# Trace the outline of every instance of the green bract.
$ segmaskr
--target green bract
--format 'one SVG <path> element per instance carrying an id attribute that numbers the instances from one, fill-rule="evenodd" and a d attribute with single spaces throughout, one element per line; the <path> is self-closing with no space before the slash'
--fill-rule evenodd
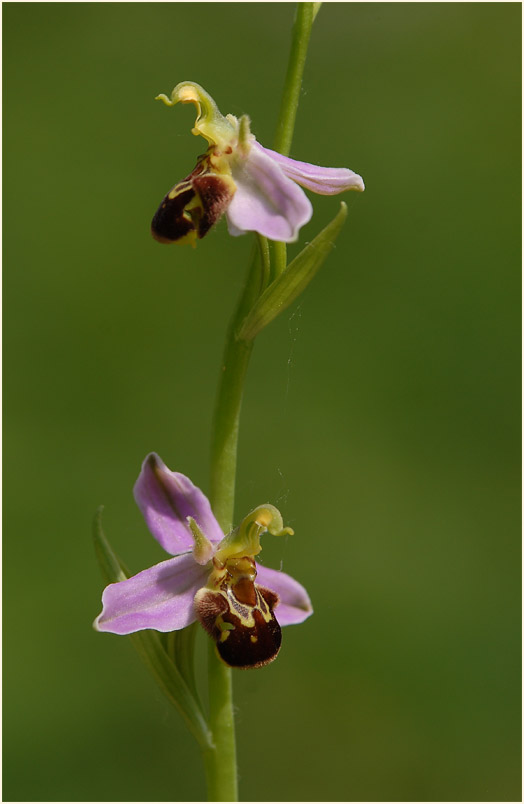
<path id="1" fill-rule="evenodd" d="M 244 320 L 237 334 L 238 340 L 251 340 L 293 302 L 298 297 L 311 281 L 334 246 L 334 242 L 340 231 L 347 216 L 347 206 L 343 201 L 336 217 L 315 237 L 271 284 L 254 305 Z"/>

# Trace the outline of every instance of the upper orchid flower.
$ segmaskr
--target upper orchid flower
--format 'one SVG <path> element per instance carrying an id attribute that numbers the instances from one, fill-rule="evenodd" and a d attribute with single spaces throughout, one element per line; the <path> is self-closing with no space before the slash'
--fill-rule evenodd
<path id="1" fill-rule="evenodd" d="M 281 639 L 280 626 L 300 623 L 312 614 L 312 608 L 306 590 L 289 575 L 255 564 L 255 557 L 261 550 L 259 536 L 267 531 L 275 535 L 293 532 L 283 526 L 282 519 L 276 508 L 268 504 L 253 510 L 239 526 L 225 537 L 204 494 L 184 475 L 170 471 L 156 454 L 152 453 L 145 460 L 134 489 L 135 498 L 150 531 L 164 549 L 174 556 L 126 580 L 106 586 L 102 596 L 103 610 L 94 623 L 95 629 L 122 635 L 146 629 L 168 632 L 184 628 L 198 619 L 216 642 L 219 655 L 231 667 L 259 667 L 273 660 L 279 651 Z"/>
<path id="2" fill-rule="evenodd" d="M 250 131 L 250 121 L 246 115 L 238 119 L 232 115 L 223 116 L 210 96 L 198 84 L 183 81 L 174 88 L 170 99 L 164 94 L 157 96 L 167 105 L 172 106 L 179 102 L 195 104 L 198 114 L 192 134 L 204 136 L 208 143 L 208 151 L 198 159 L 196 167 L 188 177 L 176 185 L 164 198 L 152 221 L 152 237 L 163 243 L 195 243 L 197 238 L 202 238 L 225 212 L 230 234 L 237 236 L 252 230 L 275 241 L 293 242 L 297 239 L 299 230 L 312 217 L 312 205 L 299 185 L 318 194 L 333 195 L 349 190 L 364 191 L 364 183 L 361 176 L 346 168 L 326 168 L 294 160 L 262 146 Z"/>

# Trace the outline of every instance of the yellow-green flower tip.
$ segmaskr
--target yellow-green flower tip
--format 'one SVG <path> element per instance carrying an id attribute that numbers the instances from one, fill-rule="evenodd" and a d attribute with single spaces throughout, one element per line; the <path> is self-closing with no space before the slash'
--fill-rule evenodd
<path id="1" fill-rule="evenodd" d="M 261 551 L 260 536 L 266 532 L 276 535 L 294 534 L 291 528 L 284 528 L 281 513 L 269 503 L 256 508 L 245 517 L 237 528 L 227 535 L 221 543 L 215 557 L 220 562 L 224 562 L 234 557 L 247 556 L 254 557 Z"/>
<path id="2" fill-rule="evenodd" d="M 165 94 L 158 95 L 155 99 L 160 100 L 168 106 L 173 106 L 179 103 L 193 103 L 197 110 L 197 117 L 191 133 L 203 136 L 211 146 L 217 145 L 221 148 L 225 147 L 236 138 L 236 127 L 233 123 L 234 117 L 227 118 L 222 115 L 213 99 L 200 85 L 193 82 L 185 81 L 178 84 L 173 90 L 169 99 Z"/>

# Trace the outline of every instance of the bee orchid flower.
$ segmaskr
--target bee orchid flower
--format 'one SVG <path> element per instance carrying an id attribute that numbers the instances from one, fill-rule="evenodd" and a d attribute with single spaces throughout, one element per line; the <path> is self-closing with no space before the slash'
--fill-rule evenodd
<path id="1" fill-rule="evenodd" d="M 161 243 L 189 243 L 194 246 L 225 213 L 230 234 L 236 236 L 252 231 L 273 240 L 289 243 L 297 240 L 299 230 L 312 217 L 312 205 L 301 187 L 322 195 L 333 195 L 349 190 L 364 191 L 364 183 L 361 176 L 348 169 L 323 167 L 295 160 L 263 147 L 250 131 L 250 120 L 246 115 L 238 119 L 232 115 L 223 116 L 214 101 L 202 87 L 192 82 L 182 82 L 175 87 L 170 98 L 163 94 L 158 96 L 167 106 L 179 103 L 194 103 L 198 112 L 192 134 L 203 136 L 209 144 L 206 153 L 199 157 L 195 168 L 187 178 L 175 185 L 163 199 L 153 219 L 151 228 L 153 237 Z"/>
<path id="2" fill-rule="evenodd" d="M 245 668 L 262 666 L 275 659 L 281 644 L 281 626 L 301 623 L 312 614 L 311 603 L 304 587 L 287 574 L 260 565 L 254 560 L 261 550 L 260 537 L 265 531 L 277 535 L 294 532 L 283 526 L 281 514 L 269 503 L 253 510 L 238 527 L 225 536 L 212 512 L 208 499 L 186 476 L 169 470 L 156 453 L 151 453 L 145 460 L 134 489 L 135 499 L 153 536 L 172 557 L 125 580 L 107 586 L 102 595 L 103 610 L 94 623 L 95 630 L 123 635 L 146 629 L 168 632 L 183 629 L 198 620 L 215 641 L 219 655 L 227 665 Z"/>

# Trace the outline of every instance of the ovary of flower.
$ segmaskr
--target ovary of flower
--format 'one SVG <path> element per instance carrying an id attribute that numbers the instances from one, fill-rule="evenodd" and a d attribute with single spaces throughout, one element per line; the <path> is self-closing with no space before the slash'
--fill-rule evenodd
<path id="1" fill-rule="evenodd" d="M 232 115 L 223 116 L 214 101 L 202 87 L 192 82 L 181 82 L 173 91 L 169 99 L 165 94 L 157 97 L 170 107 L 178 103 L 193 103 L 198 111 L 192 134 L 204 136 L 208 143 L 208 151 L 198 159 L 195 169 L 165 196 L 153 219 L 151 228 L 153 237 L 162 243 L 189 243 L 195 245 L 225 213 L 230 234 L 237 236 L 252 230 L 275 241 L 290 242 L 296 241 L 300 229 L 312 217 L 312 205 L 299 185 L 318 194 L 333 195 L 349 190 L 364 191 L 364 183 L 361 176 L 346 168 L 328 168 L 294 160 L 262 146 L 250 131 L 250 121 L 246 115 L 238 119 Z"/>

